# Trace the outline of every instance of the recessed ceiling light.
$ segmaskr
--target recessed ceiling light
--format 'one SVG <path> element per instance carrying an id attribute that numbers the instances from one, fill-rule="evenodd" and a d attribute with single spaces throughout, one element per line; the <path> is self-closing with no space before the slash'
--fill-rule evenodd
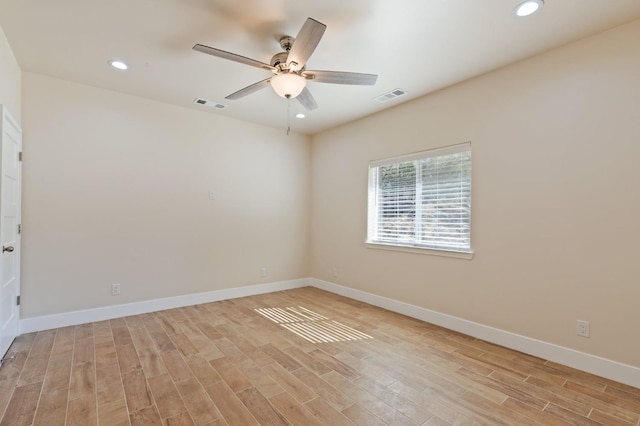
<path id="1" fill-rule="evenodd" d="M 126 70 L 128 69 L 128 65 L 125 63 L 119 60 L 110 60 L 108 63 L 113 67 L 119 70 Z"/>
<path id="2" fill-rule="evenodd" d="M 517 17 L 526 17 L 531 15 L 537 12 L 544 4 L 543 0 L 525 0 L 517 5 L 514 9 L 513 14 Z"/>
<path id="3" fill-rule="evenodd" d="M 305 114 L 301 113 L 297 113 L 299 114 L 296 114 L 296 118 L 303 119 L 301 118 L 305 118 Z"/>

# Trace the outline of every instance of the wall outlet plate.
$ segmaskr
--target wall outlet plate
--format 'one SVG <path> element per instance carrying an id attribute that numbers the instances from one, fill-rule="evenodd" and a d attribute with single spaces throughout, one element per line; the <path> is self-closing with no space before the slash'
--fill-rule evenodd
<path id="1" fill-rule="evenodd" d="M 588 321 L 584 320 L 577 320 L 577 335 L 583 337 L 589 337 L 590 335 L 590 325 Z"/>

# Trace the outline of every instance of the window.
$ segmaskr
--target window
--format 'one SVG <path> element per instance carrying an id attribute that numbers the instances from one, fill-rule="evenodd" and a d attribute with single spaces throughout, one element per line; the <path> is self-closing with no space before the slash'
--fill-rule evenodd
<path id="1" fill-rule="evenodd" d="M 471 183 L 471 143 L 457 145 L 373 162 L 369 166 L 369 195 L 367 243 L 423 249 L 429 249 L 470 253 Z"/>

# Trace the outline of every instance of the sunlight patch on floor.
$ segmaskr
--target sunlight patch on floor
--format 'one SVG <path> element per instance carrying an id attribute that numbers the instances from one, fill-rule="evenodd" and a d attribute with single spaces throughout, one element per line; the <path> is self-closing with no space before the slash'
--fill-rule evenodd
<path id="1" fill-rule="evenodd" d="M 312 343 L 321 343 L 338 342 L 368 339 L 372 339 L 373 337 L 333 320 L 300 306 L 301 307 L 271 308 L 259 308 L 253 309 L 259 314 Z"/>

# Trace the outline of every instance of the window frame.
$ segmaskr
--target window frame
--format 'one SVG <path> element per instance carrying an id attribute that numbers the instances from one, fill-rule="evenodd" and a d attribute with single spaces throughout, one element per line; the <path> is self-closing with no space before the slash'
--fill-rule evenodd
<path id="1" fill-rule="evenodd" d="M 371 239 L 372 226 L 377 227 L 378 223 L 377 199 L 378 193 L 378 179 L 376 171 L 380 167 L 416 161 L 468 151 L 472 153 L 471 141 L 459 144 L 443 147 L 373 161 L 369 162 L 368 185 L 368 192 L 367 221 L 365 246 L 370 248 L 415 253 L 466 259 L 472 259 L 474 254 L 471 237 L 472 219 L 471 205 L 472 193 L 472 173 L 469 180 L 469 224 L 470 228 L 469 235 L 469 250 L 461 250 L 421 246 L 417 244 L 404 244 L 396 242 L 378 241 Z M 416 187 L 418 187 L 420 178 L 416 177 Z M 415 210 L 419 210 L 418 202 Z M 473 168 L 471 162 L 470 173 Z"/>

